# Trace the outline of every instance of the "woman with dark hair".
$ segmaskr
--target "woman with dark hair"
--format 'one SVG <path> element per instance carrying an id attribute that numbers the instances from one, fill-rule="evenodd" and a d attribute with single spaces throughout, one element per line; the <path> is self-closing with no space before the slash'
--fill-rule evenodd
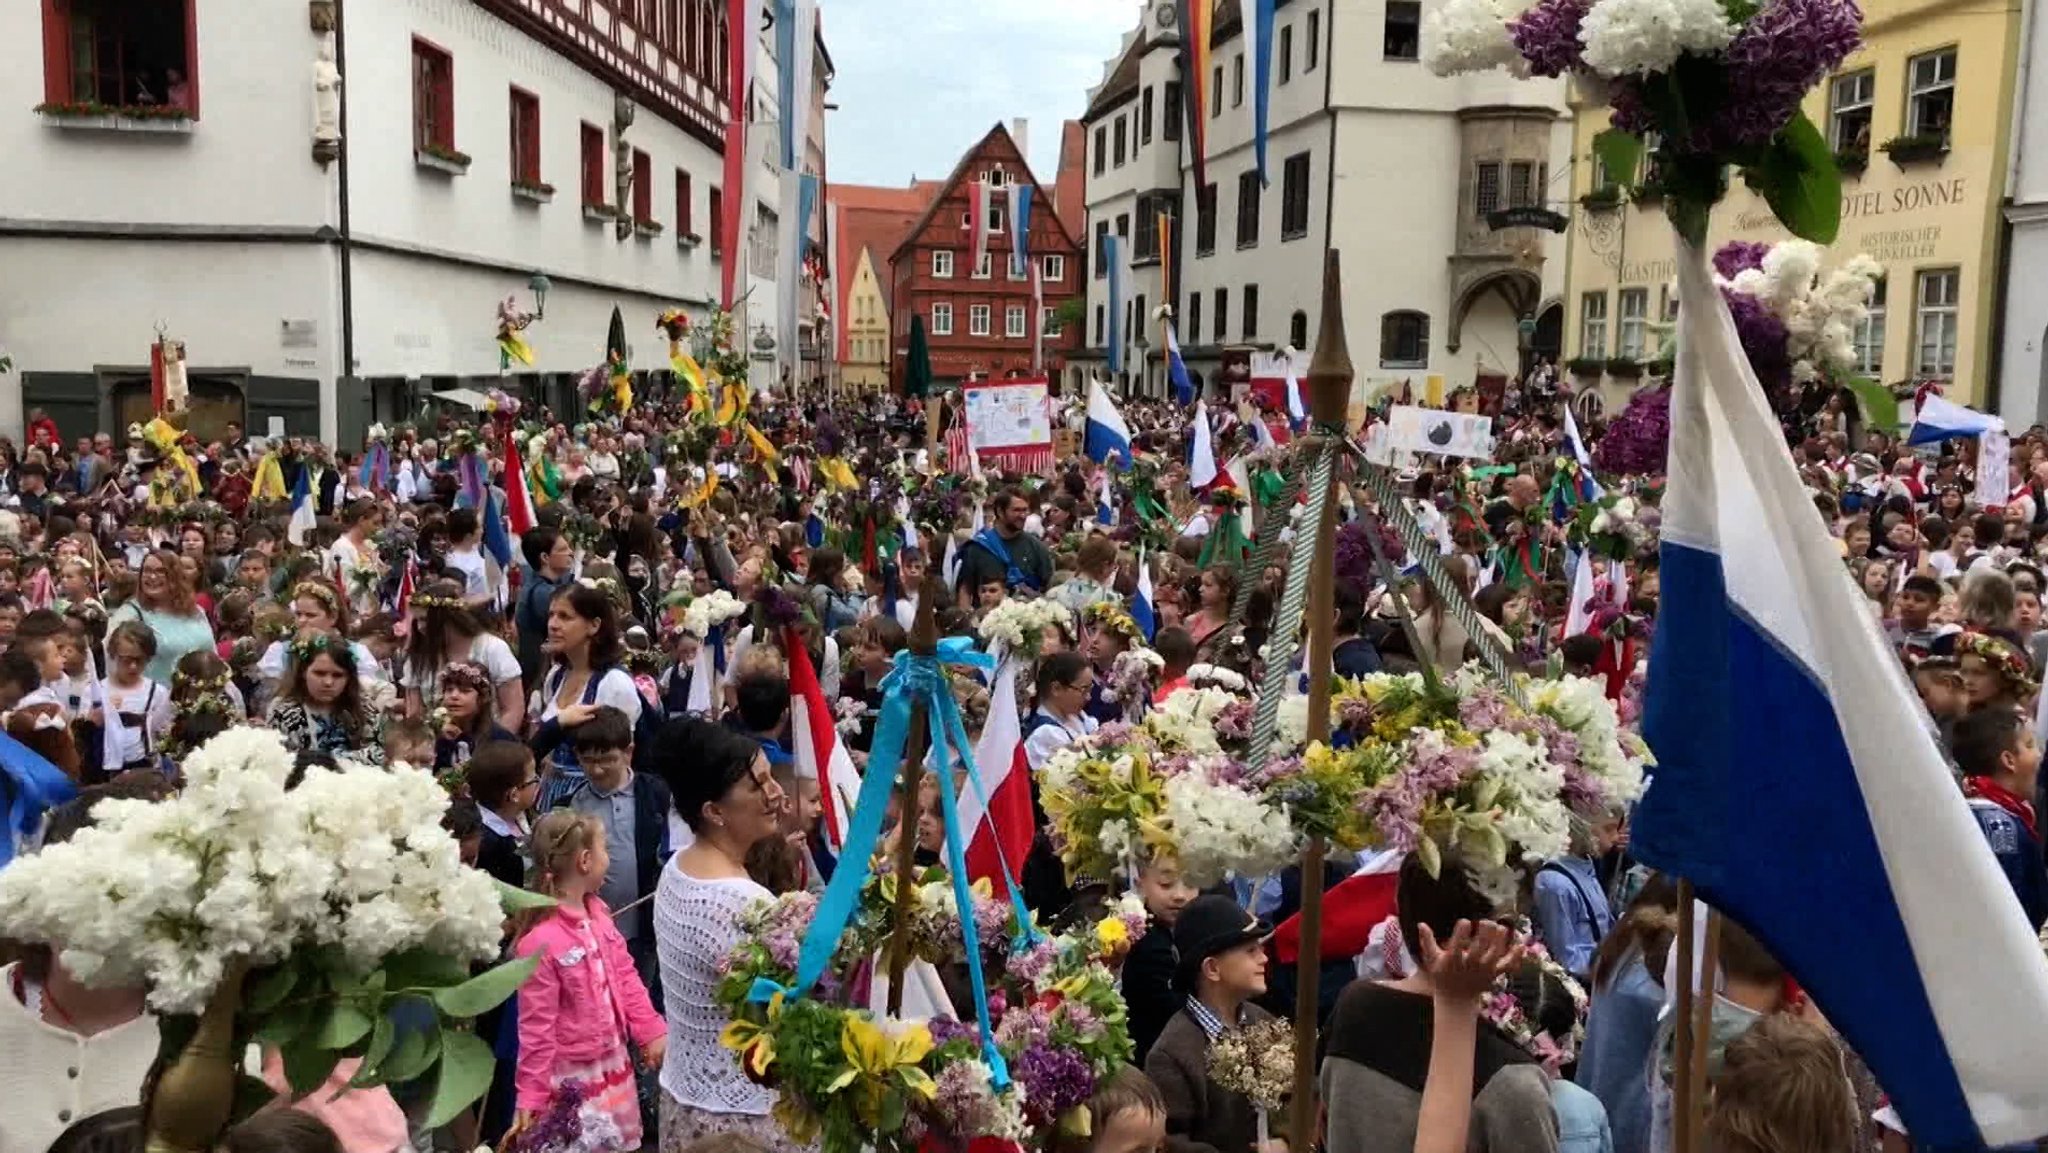
<path id="1" fill-rule="evenodd" d="M 284 686 L 267 710 L 267 722 L 292 750 L 310 750 L 382 764 L 384 754 L 381 742 L 381 714 L 366 704 L 363 684 L 345 638 L 338 633 L 324 632 L 296 638 L 290 646 L 291 661 Z"/>
<path id="2" fill-rule="evenodd" d="M 508 642 L 489 631 L 463 594 L 463 586 L 455 581 L 435 581 L 414 597 L 411 603 L 415 618 L 401 672 L 407 716 L 418 716 L 438 696 L 441 671 L 450 663 L 463 662 L 479 666 L 489 675 L 491 702 L 498 723 L 515 733 L 523 726 L 525 705 L 519 661 Z"/>
<path id="3" fill-rule="evenodd" d="M 537 761 L 544 765 L 544 787 L 538 808 L 544 813 L 585 781 L 568 733 L 588 721 L 599 707 L 608 705 L 622 711 L 633 724 L 637 724 L 643 701 L 630 672 L 623 667 L 624 646 L 612 597 L 597 586 L 579 581 L 561 588 L 551 603 L 544 649 L 552 665 L 527 707 L 527 715 L 536 725 L 530 741 Z"/>
<path id="4" fill-rule="evenodd" d="M 1192 634 L 1199 649 L 1209 650 L 1212 638 L 1216 637 L 1227 623 L 1236 596 L 1239 577 L 1236 569 L 1228 565 L 1213 565 L 1201 572 L 1196 588 L 1191 591 L 1189 598 L 1196 606 L 1195 611 L 1188 616 L 1183 626 Z"/>
<path id="5" fill-rule="evenodd" d="M 111 627 L 130 619 L 141 622 L 157 639 L 156 653 L 144 671 L 145 677 L 168 685 L 177 661 L 190 651 L 215 648 L 214 633 L 205 613 L 197 606 L 195 585 L 183 574 L 177 551 L 162 548 L 146 551 L 139 566 L 136 597 L 115 609 L 108 618 Z"/>
<path id="6" fill-rule="evenodd" d="M 326 633 L 348 634 L 350 622 L 348 601 L 326 580 L 309 579 L 292 586 L 289 605 L 292 614 L 295 636 L 303 638 Z M 281 639 L 267 646 L 255 670 L 273 693 L 288 673 L 289 642 Z M 348 649 L 360 678 L 365 681 L 380 679 L 383 666 L 366 646 L 351 641 Z"/>
<path id="7" fill-rule="evenodd" d="M 715 998 L 723 960 L 742 936 L 738 918 L 771 894 L 749 876 L 745 861 L 755 843 L 778 836 L 783 793 L 772 777 L 767 757 L 756 742 L 713 722 L 688 717 L 669 722 L 658 735 L 655 762 L 672 793 L 675 808 L 695 839 L 663 869 L 654 903 L 653 916 L 668 1026 L 667 1052 L 661 1069 L 660 1146 L 662 1153 L 674 1153 L 715 1132 L 746 1136 L 779 1153 L 807 1148 L 792 1140 L 770 1115 L 776 1094 L 746 1077 L 734 1052 L 718 1042 L 730 1018 Z"/>
<path id="8" fill-rule="evenodd" d="M 846 563 L 844 553 L 838 548 L 827 546 L 811 552 L 805 574 L 804 600 L 825 632 L 831 633 L 858 621 L 863 599 L 859 592 L 846 590 L 843 586 Z"/>
<path id="9" fill-rule="evenodd" d="M 1324 1033 L 1326 1052 L 1320 1075 L 1323 1097 L 1328 1104 L 1326 1149 L 1331 1153 L 1412 1153 L 1431 1055 L 1436 992 L 1427 966 L 1393 981 L 1356 981 L 1343 991 Z M 1558 1146 L 1558 1126 L 1543 1066 L 1497 1030 L 1482 1026 L 1475 1037 L 1469 1149 L 1476 1153 L 1554 1153 Z M 1397 883 L 1396 916 L 1404 941 L 1423 942 L 1423 925 L 1437 942 L 1451 942 L 1461 921 L 1488 921 L 1498 912 L 1456 855 L 1446 855 L 1433 877 L 1415 853 L 1404 862 Z"/>

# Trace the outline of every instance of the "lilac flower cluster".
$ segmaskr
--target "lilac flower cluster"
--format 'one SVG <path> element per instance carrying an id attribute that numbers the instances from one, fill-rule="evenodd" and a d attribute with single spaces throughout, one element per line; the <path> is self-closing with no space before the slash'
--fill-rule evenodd
<path id="1" fill-rule="evenodd" d="M 756 936 L 778 967 L 795 971 L 802 943 L 816 911 L 817 895 L 807 892 L 788 894 L 769 908 Z"/>
<path id="2" fill-rule="evenodd" d="M 1763 299 L 1750 294 L 1723 290 L 1722 294 L 1727 303 L 1745 354 L 1766 394 L 1777 404 L 1789 391 L 1793 382 L 1793 363 L 1788 347 L 1789 333 L 1784 322 Z"/>
<path id="3" fill-rule="evenodd" d="M 1459 722 L 1467 729 L 1476 733 L 1484 733 L 1500 727 L 1507 721 L 1510 712 L 1509 703 L 1502 695 L 1488 688 L 1477 688 L 1459 700 Z"/>
<path id="4" fill-rule="evenodd" d="M 1508 25 L 1509 36 L 1534 75 L 1554 78 L 1582 68 L 1580 25 L 1591 6 L 1591 0 L 1541 0 Z"/>
<path id="5" fill-rule="evenodd" d="M 1048 1124 L 1070 1109 L 1087 1101 L 1094 1088 L 1094 1077 L 1085 1059 L 1077 1053 L 1044 1042 L 1026 1047 L 1012 1067 L 1018 1081 L 1024 1086 L 1027 1112 Z"/>
<path id="6" fill-rule="evenodd" d="M 1372 789 L 1366 796 L 1363 807 L 1367 818 L 1379 832 L 1386 847 L 1404 853 L 1414 851 L 1421 835 L 1423 811 L 1431 798 L 1450 792 L 1476 771 L 1478 756 L 1476 749 L 1447 745 L 1429 748 L 1418 741 L 1415 750 L 1418 758 Z"/>
<path id="7" fill-rule="evenodd" d="M 969 1061 L 957 1061 L 946 1064 L 934 1079 L 932 1110 L 952 1132 L 963 1134 L 977 1134 L 989 1131 L 999 1122 L 999 1111 L 986 1070 Z"/>
<path id="8" fill-rule="evenodd" d="M 1244 741 L 1250 739 L 1254 717 L 1253 704 L 1248 700 L 1236 700 L 1221 709 L 1211 720 L 1220 741 Z"/>
<path id="9" fill-rule="evenodd" d="M 1373 587 L 1375 563 L 1367 532 L 1378 532 L 1380 545 L 1390 564 L 1400 566 L 1407 557 L 1406 546 L 1390 526 L 1378 516 L 1369 513 L 1359 519 L 1341 526 L 1336 534 L 1334 568 L 1337 579 L 1341 582 L 1347 581 L 1362 589 Z"/>
<path id="10" fill-rule="evenodd" d="M 1335 702 L 1334 721 L 1338 728 L 1356 734 L 1369 732 L 1375 718 L 1372 702 L 1362 695 L 1347 696 Z"/>
<path id="11" fill-rule="evenodd" d="M 1708 125 L 1708 148 L 1736 148 L 1765 144 L 1790 119 L 1807 93 L 1860 45 L 1862 13 L 1854 0 L 1770 0 L 1743 26 L 1727 49 L 1728 89 Z"/>
<path id="12" fill-rule="evenodd" d="M 1051 1036 L 1051 1013 L 1041 1005 L 1031 1005 L 1018 1008 L 1005 1014 L 995 1029 L 997 1044 L 1008 1051 L 1049 1041 Z"/>
<path id="13" fill-rule="evenodd" d="M 1661 473 L 1665 469 L 1670 427 L 1670 387 L 1640 389 L 1631 397 L 1622 413 L 1611 422 L 1595 451 L 1595 466 L 1600 472 L 1628 476 L 1637 476 Z"/>
<path id="14" fill-rule="evenodd" d="M 1260 767 L 1250 772 L 1245 783 L 1251 787 L 1262 792 L 1274 785 L 1297 775 L 1302 771 L 1303 763 L 1301 757 L 1271 757 Z"/>
<path id="15" fill-rule="evenodd" d="M 1035 986 L 1052 971 L 1059 959 L 1059 949 L 1050 939 L 1040 939 L 1027 949 L 1012 953 L 1006 963 L 1008 973 L 1013 978 L 1028 985 Z"/>
<path id="16" fill-rule="evenodd" d="M 1732 241 L 1725 244 L 1714 254 L 1713 265 L 1716 272 L 1723 279 L 1732 280 L 1743 271 L 1761 270 L 1764 259 L 1773 247 L 1768 242 L 1748 241 Z"/>
<path id="17" fill-rule="evenodd" d="M 930 1019 L 927 1023 L 927 1028 L 931 1035 L 935 1047 L 944 1045 L 954 1040 L 964 1039 L 978 1045 L 980 1037 L 978 1024 L 970 1021 L 964 1021 L 948 1016 L 941 1016 Z"/>

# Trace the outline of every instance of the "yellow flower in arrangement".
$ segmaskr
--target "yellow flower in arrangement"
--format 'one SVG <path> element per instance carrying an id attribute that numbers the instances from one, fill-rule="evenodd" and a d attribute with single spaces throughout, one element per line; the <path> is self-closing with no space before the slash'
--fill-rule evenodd
<path id="1" fill-rule="evenodd" d="M 1108 918 L 1097 923 L 1095 936 L 1098 948 L 1107 953 L 1119 953 L 1130 945 L 1130 935 L 1128 929 L 1122 920 L 1117 918 Z"/>
<path id="2" fill-rule="evenodd" d="M 933 1049 L 932 1035 L 924 1025 L 914 1024 L 892 1033 L 861 1014 L 847 1015 L 841 1037 L 841 1051 L 850 1065 L 825 1087 L 827 1093 L 852 1090 L 856 1114 L 868 1125 L 879 1125 L 885 1103 L 897 1087 L 928 1099 L 936 1094 L 936 1085 L 919 1064 Z"/>
<path id="3" fill-rule="evenodd" d="M 759 1023 L 745 1019 L 736 1019 L 730 1022 L 720 1034 L 720 1044 L 738 1054 L 743 1069 L 749 1077 L 757 1081 L 764 1081 L 774 1062 L 773 1028 L 781 1012 L 784 995 L 777 991 L 767 1008 L 766 1023 Z"/>

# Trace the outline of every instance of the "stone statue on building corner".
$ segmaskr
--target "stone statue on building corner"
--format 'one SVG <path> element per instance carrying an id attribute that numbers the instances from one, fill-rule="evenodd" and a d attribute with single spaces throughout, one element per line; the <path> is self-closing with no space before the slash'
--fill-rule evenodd
<path id="1" fill-rule="evenodd" d="M 338 157 L 341 137 L 340 89 L 343 81 L 336 63 L 335 36 L 330 32 L 320 36 L 314 69 L 314 101 L 313 154 L 316 161 L 324 166 Z"/>

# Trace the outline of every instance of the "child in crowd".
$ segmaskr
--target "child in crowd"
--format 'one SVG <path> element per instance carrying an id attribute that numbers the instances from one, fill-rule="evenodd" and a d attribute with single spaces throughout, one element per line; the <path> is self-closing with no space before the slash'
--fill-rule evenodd
<path id="1" fill-rule="evenodd" d="M 1286 1153 L 1287 1143 L 1276 1138 L 1257 1143 L 1256 1109 L 1250 1100 L 1209 1080 L 1208 1049 L 1224 1030 L 1271 1018 L 1251 1001 L 1266 991 L 1266 940 L 1272 929 L 1226 897 L 1210 895 L 1196 898 L 1181 910 L 1173 934 L 1179 954 L 1179 987 L 1186 994 L 1183 1008 L 1165 1026 L 1147 1056 L 1146 1070 L 1166 1103 L 1166 1140 L 1163 1148 L 1170 1153 Z"/>
<path id="2" fill-rule="evenodd" d="M 1143 1063 L 1156 1039 L 1183 1004 L 1186 997 L 1176 992 L 1176 960 L 1173 930 L 1183 910 L 1196 897 L 1196 890 L 1182 879 L 1178 863 L 1170 857 L 1152 856 L 1139 865 L 1136 886 L 1150 920 L 1145 934 L 1135 943 L 1122 968 L 1122 989 L 1127 1007 L 1135 1061 Z"/>
<path id="3" fill-rule="evenodd" d="M 771 772 L 783 794 L 780 822 L 781 839 L 791 847 L 797 870 L 798 887 L 821 893 L 829 876 L 828 858 L 814 838 L 823 812 L 821 785 L 817 778 L 798 774 L 796 761 L 772 766 Z M 776 888 L 762 881 L 764 887 Z"/>
<path id="4" fill-rule="evenodd" d="M 532 751 L 523 742 L 493 741 L 480 747 L 464 768 L 464 780 L 471 797 L 479 807 L 484 836 L 478 854 L 477 867 L 511 886 L 522 885 L 527 871 L 527 850 L 531 808 L 539 793 L 539 780 Z"/>
<path id="5" fill-rule="evenodd" d="M 144 676 L 142 671 L 157 654 L 155 633 L 139 621 L 126 621 L 114 628 L 107 641 L 108 673 L 100 688 L 105 705 L 103 750 L 100 762 L 101 771 L 110 775 L 125 769 L 154 767 L 158 748 L 171 723 L 172 711 L 169 688 Z"/>
<path id="6" fill-rule="evenodd" d="M 1837 1040 L 1822 1026 L 1782 1013 L 1765 1018 L 1727 1046 L 1719 1073 L 1712 1078 L 1705 1119 L 1705 1149 L 1714 1153 L 1838 1153 L 1858 1147 L 1860 1127 L 1857 1106 Z"/>
<path id="7" fill-rule="evenodd" d="M 2043 847 L 2033 804 L 2041 758 L 2033 729 L 2017 711 L 2009 709 L 1985 709 L 1973 713 L 1955 725 L 1950 748 L 1963 778 L 1970 809 L 2026 913 L 2029 925 L 2037 930 L 2048 920 L 2048 866 L 2044 866 Z"/>
<path id="8" fill-rule="evenodd" d="M 1166 1104 L 1157 1086 L 1138 1068 L 1126 1064 L 1099 1082 L 1087 1105 L 1089 1125 L 1086 1153 L 1155 1153 L 1166 1141 Z"/>
<path id="9" fill-rule="evenodd" d="M 595 820 L 605 833 L 606 844 L 634 846 L 631 859 L 611 858 L 596 892 L 613 912 L 617 931 L 628 944 L 634 961 L 650 988 L 659 984 L 651 910 L 642 901 L 656 890 L 662 867 L 671 855 L 670 791 L 659 777 L 633 772 L 633 728 L 624 711 L 608 705 L 597 705 L 590 720 L 571 731 L 574 750 L 586 777 L 560 805 Z"/>
<path id="10" fill-rule="evenodd" d="M 449 767 L 439 764 L 436 754 L 437 742 L 433 728 L 422 718 L 404 718 L 386 721 L 381 742 L 385 764 L 403 763 L 420 768 L 431 767 L 437 769 Z"/>
<path id="11" fill-rule="evenodd" d="M 607 1116 L 619 1132 L 610 1150 L 638 1150 L 644 1131 L 635 1087 L 633 1049 L 651 1066 L 660 1066 L 666 1054 L 668 1029 L 636 976 L 628 949 L 598 891 L 606 883 L 609 863 L 606 830 L 597 820 L 574 811 L 558 810 L 545 816 L 534 829 L 532 889 L 555 896 L 560 904 L 520 936 L 515 952 L 522 957 L 540 957 L 539 966 L 519 991 L 516 1113 L 509 1137 L 519 1135 L 546 1111 L 557 1087 L 575 1081 L 587 1091 L 586 1109 Z"/>

